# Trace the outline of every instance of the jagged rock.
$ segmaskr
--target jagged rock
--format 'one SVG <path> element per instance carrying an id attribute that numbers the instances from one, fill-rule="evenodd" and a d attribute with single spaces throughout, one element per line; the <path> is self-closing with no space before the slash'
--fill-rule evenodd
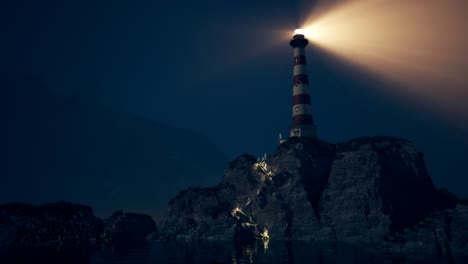
<path id="1" fill-rule="evenodd" d="M 458 205 L 453 209 L 447 209 L 433 212 L 413 226 L 404 229 L 402 232 L 398 232 L 384 238 L 384 241 L 378 240 L 374 242 L 374 249 L 378 251 L 390 251 L 406 255 L 417 256 L 423 258 L 431 255 L 452 257 L 456 254 L 463 255 L 468 255 L 468 206 L 462 205 Z"/>
<path id="2" fill-rule="evenodd" d="M 154 221 L 149 215 L 130 213 L 124 213 L 121 211 L 117 211 L 110 217 L 104 220 L 104 231 L 101 236 L 105 243 L 130 243 L 136 241 L 141 241 L 145 239 L 149 234 L 156 233 L 157 229 Z"/>
<path id="3" fill-rule="evenodd" d="M 54 248 L 58 249 L 63 248 L 72 248 L 85 247 L 96 242 L 103 228 L 102 220 L 95 217 L 91 207 L 82 205 L 63 202 L 58 202 L 37 206 L 26 204 L 16 203 L 0 205 L 0 247 L 7 248 L 42 247 Z"/>
<path id="4" fill-rule="evenodd" d="M 249 203 L 258 193 L 259 189 L 262 185 L 265 180 L 266 176 L 262 173 L 256 168 L 254 166 L 257 160 L 256 158 L 250 155 L 244 154 L 229 164 L 229 168 L 225 170 L 224 176 L 221 183 L 225 185 L 232 186 L 235 193 L 233 197 L 235 201 L 239 206 L 243 206 Z"/>
<path id="5" fill-rule="evenodd" d="M 327 186 L 321 198 L 320 203 L 324 226 L 329 227 L 332 231 L 331 235 L 339 239 L 367 241 L 373 241 L 381 239 L 388 233 L 399 231 L 418 222 L 434 209 L 436 191 L 428 174 L 421 156 L 416 151 L 411 143 L 404 140 L 388 138 L 371 138 L 354 140 L 346 144 L 338 145 Z"/>
<path id="6" fill-rule="evenodd" d="M 235 219 L 231 215 L 231 210 L 235 207 L 236 201 L 236 191 L 233 185 L 229 184 L 221 184 L 217 186 L 209 188 L 190 188 L 181 192 L 173 199 L 169 203 L 168 214 L 161 227 L 163 237 L 182 239 L 201 239 L 226 240 L 233 239 Z"/>
<path id="7" fill-rule="evenodd" d="M 423 157 L 408 140 L 389 137 L 369 137 L 355 139 L 345 143 L 335 144 L 300 138 L 292 138 L 280 145 L 274 154 L 259 161 L 248 155 L 243 155 L 231 163 L 224 176 L 221 184 L 211 188 L 198 188 L 186 190 L 170 201 L 168 212 L 161 230 L 167 238 L 201 239 L 251 239 L 266 231 L 271 239 L 297 239 L 339 241 L 362 244 L 374 249 L 405 253 L 420 252 L 450 255 L 454 252 L 468 253 L 467 243 L 468 207 L 460 204 L 460 200 L 447 190 L 436 190 L 425 166 Z M 247 217 L 238 217 L 240 211 Z"/>
<path id="8" fill-rule="evenodd" d="M 468 205 L 458 205 L 454 210 L 450 212 L 450 217 L 448 223 L 448 231 L 449 235 L 450 247 L 457 253 L 463 253 L 468 255 Z"/>
<path id="9" fill-rule="evenodd" d="M 333 158 L 333 146 L 322 142 L 311 142 L 296 140 L 290 140 L 282 145 L 267 161 L 275 175 L 270 181 L 265 181 L 260 192 L 256 197 L 252 197 L 253 202 L 243 210 L 252 216 L 258 224 L 266 228 L 271 236 L 277 239 L 311 239 L 311 234 L 320 228 L 320 218 L 318 210 L 318 202 L 321 194 L 328 180 L 330 168 Z"/>

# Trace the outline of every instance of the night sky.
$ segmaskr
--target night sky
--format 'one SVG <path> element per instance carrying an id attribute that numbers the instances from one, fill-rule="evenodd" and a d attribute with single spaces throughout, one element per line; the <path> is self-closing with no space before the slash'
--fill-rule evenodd
<path id="1" fill-rule="evenodd" d="M 39 79 L 54 93 L 65 98 L 81 98 L 120 112 L 129 113 L 149 120 L 201 134 L 211 142 L 230 160 L 243 153 L 250 153 L 258 156 L 274 151 L 278 143 L 278 133 L 287 134 L 291 116 L 292 50 L 287 42 L 279 43 L 277 31 L 297 28 L 301 6 L 313 7 L 313 1 L 307 4 L 291 1 L 116 1 L 112 0 L 48 1 L 5 0 L 0 5 L 1 40 L 0 45 L 0 72 L 2 76 L 13 75 Z M 425 154 L 426 164 L 437 187 L 445 187 L 462 197 L 468 197 L 468 176 L 465 168 L 468 163 L 468 120 L 453 121 L 427 111 L 427 105 L 421 105 L 393 93 L 394 83 L 387 82 L 335 57 L 319 48 L 310 45 L 307 50 L 314 116 L 320 138 L 330 142 L 346 141 L 354 137 L 384 135 L 407 138 L 415 143 L 417 149 Z M 14 171 L 1 176 L 14 178 Z M 185 188 L 186 184 L 182 182 L 176 187 Z"/>

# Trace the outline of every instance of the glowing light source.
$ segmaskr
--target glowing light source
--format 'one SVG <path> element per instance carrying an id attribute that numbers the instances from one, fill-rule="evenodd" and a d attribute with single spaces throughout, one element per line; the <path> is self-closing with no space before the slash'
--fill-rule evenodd
<path id="1" fill-rule="evenodd" d="M 305 33 L 305 30 L 301 29 L 295 29 L 294 31 L 294 35 L 305 35 L 306 31 Z"/>
<path id="2" fill-rule="evenodd" d="M 239 216 L 237 216 L 237 213 L 240 212 L 242 213 L 241 208 L 240 210 L 239 206 L 238 206 L 232 210 L 231 213 L 232 216 L 237 218 L 238 220 L 239 218 Z"/>
<path id="3" fill-rule="evenodd" d="M 307 38 L 314 39 L 316 39 L 318 36 L 317 32 L 318 33 L 316 28 L 309 25 L 310 26 L 306 26 L 303 28 L 294 30 L 294 35 L 303 35 Z"/>

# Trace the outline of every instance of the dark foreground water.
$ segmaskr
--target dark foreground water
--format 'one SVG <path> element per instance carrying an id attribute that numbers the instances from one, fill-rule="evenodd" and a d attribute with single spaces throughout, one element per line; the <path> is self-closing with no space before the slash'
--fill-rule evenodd
<path id="1" fill-rule="evenodd" d="M 8 257 L 0 257 L 0 263 L 83 263 L 96 264 L 133 263 L 137 264 L 172 263 L 325 263 L 374 263 L 378 264 L 393 263 L 468 263 L 468 258 L 457 257 L 453 259 L 438 258 L 434 256 L 414 256 L 410 258 L 399 256 L 370 253 L 365 250 L 347 245 L 339 245 L 321 244 L 309 242 L 288 242 L 274 241 L 265 246 L 260 242 L 241 246 L 231 242 L 215 242 L 193 243 L 173 242 L 167 243 L 155 242 L 133 245 L 108 247 L 100 250 L 63 251 L 59 253 L 43 250 L 11 252 Z"/>

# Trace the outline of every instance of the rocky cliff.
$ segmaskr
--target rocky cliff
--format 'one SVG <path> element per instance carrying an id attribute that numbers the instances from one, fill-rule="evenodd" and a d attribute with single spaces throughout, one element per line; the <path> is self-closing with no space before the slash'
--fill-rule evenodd
<path id="1" fill-rule="evenodd" d="M 405 252 L 419 251 L 429 253 L 450 254 L 454 251 L 468 253 L 468 206 L 464 205 L 453 195 L 446 191 L 435 188 L 425 166 L 423 157 L 408 140 L 387 137 L 357 138 L 346 143 L 334 144 L 297 138 L 291 139 L 279 146 L 276 152 L 270 156 L 259 159 L 249 155 L 243 155 L 230 163 L 220 184 L 210 188 L 193 188 L 182 191 L 170 201 L 167 215 L 162 224 L 161 233 L 167 238 L 200 239 L 235 239 L 240 240 L 263 239 L 280 239 L 341 241 L 363 244 L 375 249 Z"/>
<path id="2" fill-rule="evenodd" d="M 35 205 L 15 203 L 0 205 L 0 260 L 3 255 L 20 250 L 18 254 L 22 254 L 21 249 L 29 250 L 34 249 L 49 250 L 53 253 L 94 247 L 105 246 L 111 246 L 115 244 L 130 243 L 144 241 L 148 235 L 156 233 L 156 225 L 150 216 L 141 214 L 117 212 L 110 217 L 102 220 L 94 216 L 92 207 L 65 202 L 57 202 L 41 205 Z"/>

